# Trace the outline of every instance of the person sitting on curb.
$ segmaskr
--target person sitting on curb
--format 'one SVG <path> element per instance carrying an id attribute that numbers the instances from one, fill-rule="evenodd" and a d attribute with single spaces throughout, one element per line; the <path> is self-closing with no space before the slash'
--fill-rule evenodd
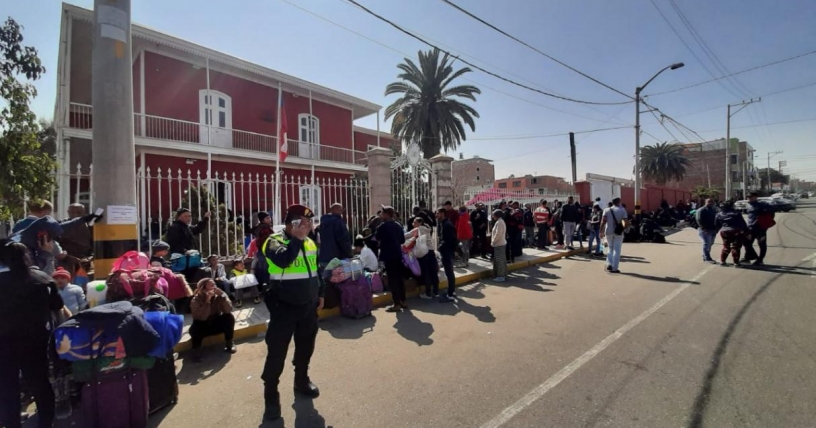
<path id="1" fill-rule="evenodd" d="M 232 305 L 226 294 L 220 289 L 216 287 L 214 281 L 208 277 L 199 281 L 191 303 L 193 322 L 189 330 L 192 341 L 192 360 L 199 363 L 202 359 L 201 347 L 205 337 L 223 333 L 225 338 L 225 352 L 233 354 L 238 351 L 233 342 L 235 319 L 232 313 Z"/>
<path id="2" fill-rule="evenodd" d="M 152 243 L 151 250 L 151 254 L 150 263 L 152 267 L 159 267 L 170 268 L 170 262 L 166 258 L 169 253 L 170 247 L 165 241 L 157 240 Z"/>

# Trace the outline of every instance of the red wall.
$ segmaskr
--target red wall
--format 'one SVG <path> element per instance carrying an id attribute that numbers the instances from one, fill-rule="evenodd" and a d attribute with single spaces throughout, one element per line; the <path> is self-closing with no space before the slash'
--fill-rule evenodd
<path id="1" fill-rule="evenodd" d="M 355 142 L 354 140 L 355 150 L 366 152 L 369 145 L 377 147 L 377 136 L 355 131 Z M 390 148 L 393 142 L 392 138 L 388 137 L 384 135 L 380 135 L 380 146 L 386 148 Z"/>
<path id="2" fill-rule="evenodd" d="M 591 205 L 593 201 L 591 199 L 591 183 L 586 181 L 575 182 L 574 188 L 579 198 L 579 202 L 583 205 Z"/>
<path id="3" fill-rule="evenodd" d="M 178 60 L 145 51 L 145 84 L 146 114 L 199 123 L 199 91 L 207 87 L 206 70 Z M 210 88 L 232 97 L 232 113 L 233 129 L 274 136 L 276 132 L 278 89 L 210 70 Z M 352 117 L 350 110 L 317 101 L 312 101 L 312 112 L 319 119 L 321 144 L 334 147 L 351 148 Z M 284 92 L 284 105 L 287 118 L 288 138 L 298 140 L 298 113 L 309 113 L 309 98 Z"/>

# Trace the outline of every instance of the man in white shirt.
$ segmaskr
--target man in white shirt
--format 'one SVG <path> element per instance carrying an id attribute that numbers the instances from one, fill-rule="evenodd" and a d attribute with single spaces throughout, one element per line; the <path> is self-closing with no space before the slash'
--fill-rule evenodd
<path id="1" fill-rule="evenodd" d="M 620 273 L 618 268 L 620 262 L 623 239 L 623 234 L 628 222 L 628 217 L 625 209 L 620 206 L 620 198 L 614 198 L 612 201 L 612 207 L 604 209 L 600 230 L 602 239 L 605 237 L 608 244 L 608 250 L 606 266 L 606 270 L 611 273 Z"/>

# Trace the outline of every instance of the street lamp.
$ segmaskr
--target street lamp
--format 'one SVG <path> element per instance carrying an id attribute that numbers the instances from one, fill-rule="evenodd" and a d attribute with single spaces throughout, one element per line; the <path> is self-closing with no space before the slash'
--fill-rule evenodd
<path id="1" fill-rule="evenodd" d="M 635 144 L 635 187 L 634 191 L 635 207 L 640 206 L 640 201 L 641 177 L 640 164 L 640 111 L 641 93 L 645 87 L 655 79 L 659 75 L 663 72 L 670 69 L 675 70 L 683 67 L 685 63 L 679 62 L 668 66 L 660 70 L 644 84 L 635 89 L 636 116 L 635 131 L 636 131 Z M 636 208 L 636 214 L 638 213 Z"/>

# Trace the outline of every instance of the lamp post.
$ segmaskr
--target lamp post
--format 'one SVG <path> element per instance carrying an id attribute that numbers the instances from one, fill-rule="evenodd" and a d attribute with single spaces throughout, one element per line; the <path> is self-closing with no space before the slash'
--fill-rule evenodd
<path id="1" fill-rule="evenodd" d="M 641 175 L 640 166 L 640 111 L 641 93 L 646 86 L 654 80 L 659 75 L 663 72 L 670 69 L 675 70 L 683 67 L 684 63 L 683 62 L 673 64 L 662 69 L 653 76 L 644 84 L 636 88 L 635 93 L 636 113 L 635 132 L 636 130 L 635 143 L 635 185 L 634 194 L 636 214 L 638 210 L 637 208 L 640 204 Z"/>

